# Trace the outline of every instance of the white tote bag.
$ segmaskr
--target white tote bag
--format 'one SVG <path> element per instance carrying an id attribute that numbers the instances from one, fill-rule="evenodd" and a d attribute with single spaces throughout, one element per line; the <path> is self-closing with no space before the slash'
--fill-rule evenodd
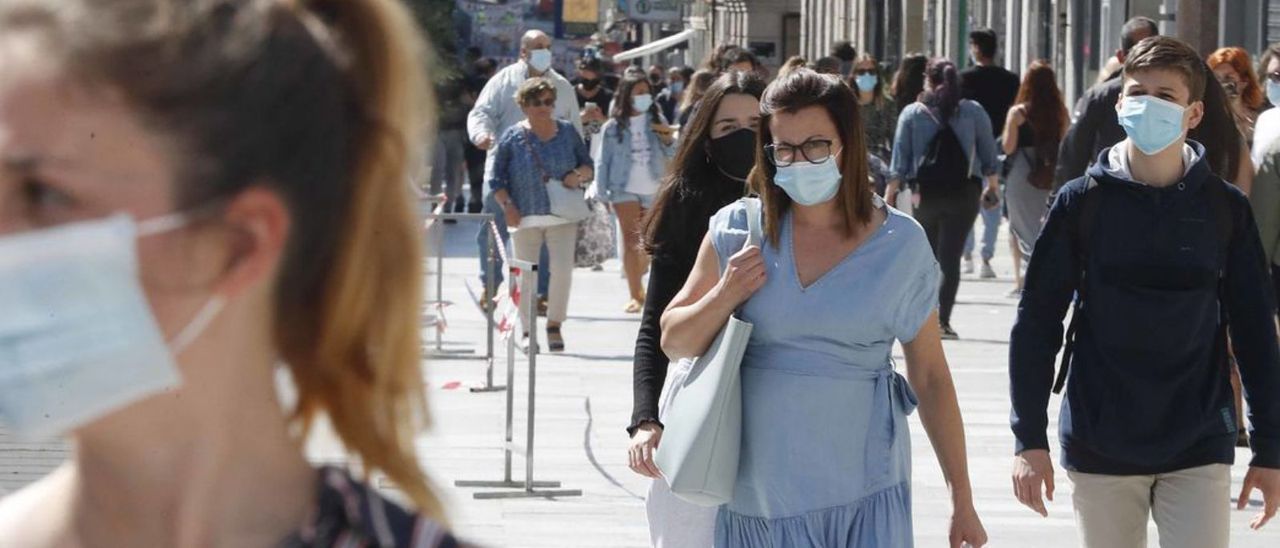
<path id="1" fill-rule="evenodd" d="M 705 354 L 695 360 L 682 360 L 679 365 L 681 375 L 674 379 L 664 402 L 663 436 L 655 456 L 655 463 L 662 472 L 673 494 L 686 501 L 703 506 L 717 506 L 728 502 L 732 497 L 738 469 L 741 434 L 742 409 L 740 375 L 740 365 L 753 329 L 752 324 L 731 316 Z M 750 233 L 744 246 L 760 245 L 761 237 L 759 201 L 744 198 Z"/>

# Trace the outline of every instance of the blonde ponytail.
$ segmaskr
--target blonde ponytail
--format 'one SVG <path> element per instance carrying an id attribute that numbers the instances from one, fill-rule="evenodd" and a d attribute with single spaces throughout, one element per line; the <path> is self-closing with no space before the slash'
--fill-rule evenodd
<path id="1" fill-rule="evenodd" d="M 383 473 L 424 513 L 438 519 L 444 514 L 418 462 L 412 441 L 428 422 L 421 367 L 419 323 L 422 303 L 422 242 L 407 178 L 432 123 L 425 71 L 427 51 L 405 7 L 396 0 L 70 0 L 37 2 L 33 0 L 0 8 L 0 32 L 34 31 L 48 38 L 50 57 L 64 62 L 69 77 L 115 89 L 152 129 L 163 134 L 177 152 L 174 192 L 179 209 L 206 205 L 255 187 L 266 187 L 286 201 L 293 224 L 275 287 L 274 337 L 298 387 L 297 421 L 305 428 L 319 415 L 326 414 L 366 474 Z"/>
<path id="2" fill-rule="evenodd" d="M 426 115 L 430 90 L 424 81 L 424 47 L 406 9 L 396 0 L 315 0 L 304 2 L 306 9 L 323 16 L 350 58 L 345 65 L 368 119 L 355 137 L 350 201 L 332 272 L 322 299 L 323 314 L 312 363 L 299 363 L 292 372 L 297 379 L 318 376 L 324 380 L 301 389 L 299 417 L 308 422 L 320 408 L 326 412 L 346 446 L 358 456 L 366 471 L 381 471 L 425 513 L 440 518 L 444 516 L 439 501 L 428 486 L 414 450 L 414 438 L 428 423 L 421 368 L 420 310 L 423 303 L 420 230 L 408 185 L 408 173 L 434 118 Z"/>

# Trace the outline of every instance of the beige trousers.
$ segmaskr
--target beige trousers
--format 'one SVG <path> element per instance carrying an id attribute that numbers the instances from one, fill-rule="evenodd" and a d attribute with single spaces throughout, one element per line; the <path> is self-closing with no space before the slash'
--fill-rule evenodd
<path id="1" fill-rule="evenodd" d="M 1163 474 L 1140 476 L 1117 476 L 1067 472 L 1074 487 L 1073 504 L 1083 548 L 1145 548 L 1147 544 L 1147 529 L 1149 516 L 1155 520 L 1161 548 L 1225 548 L 1229 544 L 1230 466 L 1223 464 L 1215 464 Z"/>
<path id="2" fill-rule="evenodd" d="M 544 240 L 548 250 L 549 267 L 548 306 L 547 321 L 559 323 L 563 322 L 567 315 L 567 307 L 572 279 L 577 230 L 577 223 L 564 223 L 551 226 L 521 228 L 512 232 L 511 236 L 515 258 L 520 260 L 537 263 Z M 537 301 L 536 295 L 528 295 L 521 298 L 521 320 L 527 317 L 528 311 L 525 307 L 534 305 Z"/>

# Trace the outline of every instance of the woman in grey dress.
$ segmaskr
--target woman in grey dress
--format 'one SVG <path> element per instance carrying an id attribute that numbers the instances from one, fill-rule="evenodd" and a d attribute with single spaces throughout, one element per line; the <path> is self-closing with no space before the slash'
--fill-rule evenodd
<path id="1" fill-rule="evenodd" d="M 1047 61 L 1037 60 L 1031 64 L 1025 74 L 1014 105 L 1009 111 L 1002 135 L 1003 151 L 1009 157 L 1010 167 L 1006 179 L 1006 204 L 1012 235 L 1011 241 L 1015 259 L 1016 293 L 1022 289 L 1021 262 L 1024 258 L 1028 260 L 1040 231 L 1042 220 L 1047 210 L 1059 145 L 1069 123 L 1067 111 L 1056 82 L 1054 71 Z"/>

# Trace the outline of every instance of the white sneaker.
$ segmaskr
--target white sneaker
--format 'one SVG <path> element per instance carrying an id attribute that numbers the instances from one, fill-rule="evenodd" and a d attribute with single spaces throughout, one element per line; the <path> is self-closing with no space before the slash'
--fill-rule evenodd
<path id="1" fill-rule="evenodd" d="M 994 279 L 997 277 L 996 274 L 989 263 L 984 261 L 981 270 L 980 274 L 980 278 L 985 279 Z"/>
<path id="2" fill-rule="evenodd" d="M 974 263 L 972 259 L 967 257 L 963 259 L 962 274 L 973 274 L 975 271 Z"/>

